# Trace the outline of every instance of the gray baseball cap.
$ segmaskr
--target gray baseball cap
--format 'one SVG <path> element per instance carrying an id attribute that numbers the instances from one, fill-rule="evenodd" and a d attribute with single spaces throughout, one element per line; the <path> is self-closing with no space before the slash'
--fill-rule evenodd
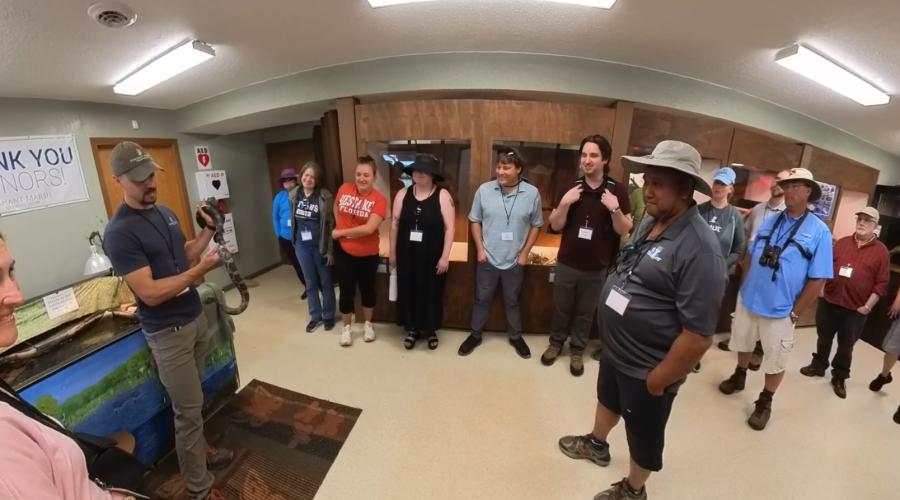
<path id="1" fill-rule="evenodd" d="M 117 177 L 124 175 L 134 182 L 142 182 L 148 178 L 156 169 L 163 170 L 152 158 L 146 150 L 136 143 L 129 141 L 123 141 L 116 145 L 111 152 L 110 161 L 111 162 L 113 175 Z"/>

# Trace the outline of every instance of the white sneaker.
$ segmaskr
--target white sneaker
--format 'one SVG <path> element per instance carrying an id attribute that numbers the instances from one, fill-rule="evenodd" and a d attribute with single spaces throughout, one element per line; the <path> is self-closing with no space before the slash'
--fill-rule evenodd
<path id="1" fill-rule="evenodd" d="M 376 338 L 375 332 L 372 324 L 370 321 L 366 321 L 364 325 L 364 342 L 373 342 Z"/>
<path id="2" fill-rule="evenodd" d="M 340 345 L 343 347 L 348 347 L 352 345 L 351 325 L 344 325 L 342 331 L 340 338 Z"/>

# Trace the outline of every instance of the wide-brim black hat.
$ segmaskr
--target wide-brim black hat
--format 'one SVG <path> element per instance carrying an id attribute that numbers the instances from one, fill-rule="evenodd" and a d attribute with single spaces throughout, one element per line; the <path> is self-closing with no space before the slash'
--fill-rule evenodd
<path id="1" fill-rule="evenodd" d="M 435 181 L 439 182 L 444 180 L 440 170 L 440 161 L 432 155 L 424 154 L 417 154 L 414 162 L 403 169 L 406 174 L 411 175 L 413 171 L 417 171 L 432 175 Z"/>

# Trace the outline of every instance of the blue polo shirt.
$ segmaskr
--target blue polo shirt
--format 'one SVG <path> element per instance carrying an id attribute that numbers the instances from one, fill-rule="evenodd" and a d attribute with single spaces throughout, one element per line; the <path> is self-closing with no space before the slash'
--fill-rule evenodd
<path id="1" fill-rule="evenodd" d="M 811 213 L 806 216 L 793 239 L 796 244 L 801 246 L 812 257 L 808 260 L 793 243 L 784 248 L 794 225 L 799 222 L 800 218 L 792 218 L 784 210 L 782 222 L 775 228 L 776 223 L 783 215 L 774 215 L 765 219 L 750 245 L 751 259 L 749 272 L 741 288 L 741 299 L 744 307 L 757 315 L 775 319 L 788 317 L 808 279 L 833 279 L 832 259 L 832 235 L 825 223 Z M 769 245 L 784 247 L 780 259 L 780 269 L 774 272 L 774 281 L 772 268 L 760 265 L 759 261 L 767 242 L 759 238 L 770 235 Z"/>
<path id="2" fill-rule="evenodd" d="M 541 227 L 543 223 L 540 194 L 536 187 L 524 181 L 518 184 L 517 189 L 507 194 L 503 194 L 497 180 L 492 180 L 481 185 L 475 194 L 468 218 L 472 222 L 481 224 L 485 251 L 489 263 L 495 267 L 502 270 L 514 267 L 518 256 L 525 244 L 529 230 L 533 227 Z"/>

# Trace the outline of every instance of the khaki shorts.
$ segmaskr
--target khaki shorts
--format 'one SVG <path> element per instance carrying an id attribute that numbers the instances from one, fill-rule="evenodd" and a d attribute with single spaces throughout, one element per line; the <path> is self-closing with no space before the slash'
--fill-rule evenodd
<path id="1" fill-rule="evenodd" d="M 757 341 L 761 342 L 764 353 L 761 369 L 765 374 L 776 374 L 785 371 L 787 363 L 794 345 L 794 324 L 789 317 L 776 319 L 760 316 L 746 309 L 743 305 L 739 294 L 732 326 L 732 332 L 728 347 L 732 352 L 749 353 L 753 351 Z"/>

